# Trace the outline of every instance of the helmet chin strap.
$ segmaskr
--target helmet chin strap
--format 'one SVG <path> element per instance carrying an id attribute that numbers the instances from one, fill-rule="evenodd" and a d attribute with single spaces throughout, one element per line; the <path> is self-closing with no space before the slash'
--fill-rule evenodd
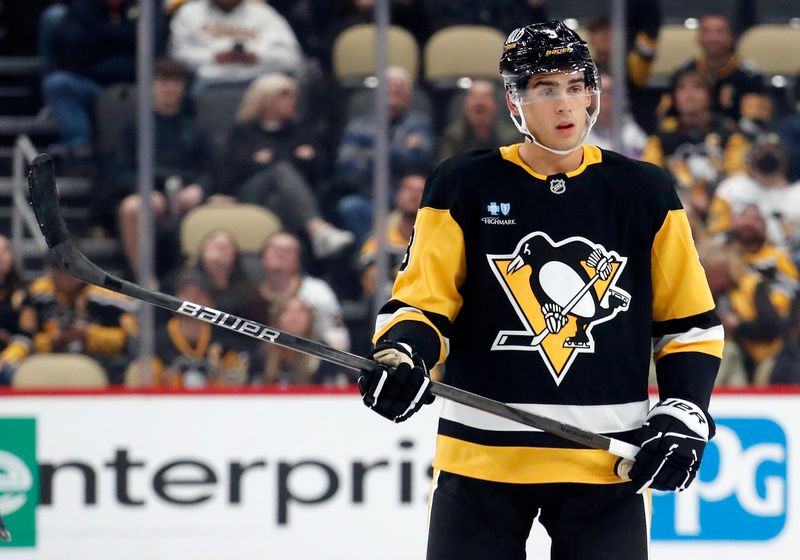
<path id="1" fill-rule="evenodd" d="M 586 124 L 582 135 L 577 144 L 573 147 L 567 150 L 556 150 L 538 141 L 529 130 L 525 120 L 521 105 L 518 100 L 512 100 L 519 114 L 516 115 L 510 110 L 510 116 L 516 127 L 526 138 L 536 145 L 547 151 L 557 155 L 567 155 L 580 148 L 584 143 L 597 119 L 600 109 L 600 101 L 598 95 L 597 102 L 597 106 L 594 115 L 590 115 L 587 109 L 585 112 L 586 118 Z"/>

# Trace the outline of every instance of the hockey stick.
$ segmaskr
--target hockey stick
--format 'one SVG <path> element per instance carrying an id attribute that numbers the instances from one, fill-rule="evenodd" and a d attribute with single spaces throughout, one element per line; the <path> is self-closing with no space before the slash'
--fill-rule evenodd
<path id="1" fill-rule="evenodd" d="M 352 370 L 361 371 L 372 369 L 376 364 L 372 360 L 343 351 L 211 308 L 180 299 L 157 291 L 151 290 L 109 274 L 92 263 L 76 246 L 70 236 L 60 211 L 52 157 L 42 153 L 33 160 L 28 172 L 31 203 L 50 255 L 59 267 L 81 281 L 109 289 L 141 301 L 252 337 L 313 356 Z M 587 431 L 577 427 L 544 417 L 438 382 L 432 382 L 431 393 L 446 399 L 532 427 L 591 448 L 605 450 L 631 463 L 640 448 L 626 442 Z M 617 468 L 621 478 L 626 479 L 629 467 L 624 465 Z"/>

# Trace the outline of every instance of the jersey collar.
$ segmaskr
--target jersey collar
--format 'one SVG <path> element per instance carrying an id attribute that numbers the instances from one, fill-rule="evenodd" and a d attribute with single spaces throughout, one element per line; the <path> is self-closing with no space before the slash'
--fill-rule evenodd
<path id="1" fill-rule="evenodd" d="M 504 159 L 521 167 L 532 176 L 540 180 L 547 180 L 548 177 L 536 172 L 523 161 L 519 154 L 521 143 L 517 143 L 509 146 L 504 146 L 499 148 L 501 155 Z M 582 147 L 583 151 L 583 156 L 582 163 L 575 169 L 565 174 L 569 179 L 580 174 L 590 165 L 596 164 L 602 162 L 602 152 L 597 146 L 584 144 Z"/>

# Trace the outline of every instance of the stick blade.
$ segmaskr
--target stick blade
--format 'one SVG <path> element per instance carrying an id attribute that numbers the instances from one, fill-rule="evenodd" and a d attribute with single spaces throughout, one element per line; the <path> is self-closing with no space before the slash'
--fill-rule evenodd
<path id="1" fill-rule="evenodd" d="M 28 170 L 28 180 L 31 203 L 39 226 L 48 247 L 52 248 L 69 239 L 69 233 L 60 211 L 57 188 L 55 180 L 54 165 L 52 157 L 48 154 L 40 154 L 33 161 Z"/>

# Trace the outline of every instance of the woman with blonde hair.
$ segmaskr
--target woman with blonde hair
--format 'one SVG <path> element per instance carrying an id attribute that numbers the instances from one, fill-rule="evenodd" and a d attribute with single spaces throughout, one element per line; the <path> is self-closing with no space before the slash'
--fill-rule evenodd
<path id="1" fill-rule="evenodd" d="M 262 380 L 265 385 L 304 385 L 308 384 L 345 385 L 354 381 L 344 372 L 327 362 L 323 362 L 316 358 L 287 348 L 271 345 L 263 345 L 266 355 L 264 371 Z M 284 332 L 314 340 L 321 340 L 317 327 L 317 318 L 312 307 L 298 296 L 294 296 L 280 303 L 273 309 L 271 323 Z"/>
<path id="2" fill-rule="evenodd" d="M 230 132 L 226 142 L 216 183 L 217 194 L 225 195 L 266 207 L 276 213 L 288 230 L 309 235 L 315 257 L 322 258 L 332 256 L 352 244 L 353 236 L 348 232 L 337 229 L 322 219 L 312 185 L 318 181 L 323 155 L 317 138 L 316 129 L 298 121 L 297 114 L 298 84 L 294 78 L 281 74 L 267 74 L 254 81 L 248 88 L 237 112 L 237 123 Z"/>

